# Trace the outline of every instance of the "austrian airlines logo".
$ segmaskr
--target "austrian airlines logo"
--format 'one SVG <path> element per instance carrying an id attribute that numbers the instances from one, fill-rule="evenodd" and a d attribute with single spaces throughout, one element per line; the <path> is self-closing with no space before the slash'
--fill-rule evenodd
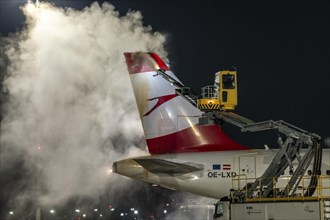
<path id="1" fill-rule="evenodd" d="M 159 97 L 155 97 L 155 98 L 148 99 L 148 101 L 158 100 L 154 106 L 146 113 L 145 112 L 144 116 L 147 116 L 157 108 L 161 105 L 168 101 L 177 96 L 177 94 L 172 94 L 168 95 Z"/>

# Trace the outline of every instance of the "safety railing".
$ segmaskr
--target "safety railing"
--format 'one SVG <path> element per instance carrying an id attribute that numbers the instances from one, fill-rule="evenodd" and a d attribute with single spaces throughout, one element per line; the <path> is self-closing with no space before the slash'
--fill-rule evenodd
<path id="1" fill-rule="evenodd" d="M 303 176 L 301 182 L 297 188 L 294 196 L 285 196 L 285 194 L 290 195 L 290 193 L 285 193 L 285 188 L 289 182 L 291 176 L 284 176 L 277 179 L 277 180 L 273 177 L 265 177 L 272 180 L 272 193 L 270 193 L 268 197 L 262 197 L 263 192 L 266 188 L 263 188 L 261 182 L 266 178 L 249 178 L 245 175 L 238 175 L 236 178 L 232 179 L 232 197 L 236 202 L 240 202 L 245 201 L 245 202 L 268 201 L 282 201 L 305 200 L 313 200 L 330 199 L 330 175 L 322 175 L 318 177 L 318 183 L 315 191 L 312 196 L 305 196 L 305 194 L 309 188 L 314 187 L 309 185 L 312 175 L 308 176 Z M 259 181 L 259 186 L 254 190 L 253 194 L 248 197 L 247 193 L 250 185 L 257 180 Z"/>
<path id="2" fill-rule="evenodd" d="M 204 98 L 212 98 L 210 99 L 218 98 L 218 92 L 219 92 L 216 88 L 215 86 L 204 86 L 206 87 L 202 87 L 201 92 L 201 97 Z"/>

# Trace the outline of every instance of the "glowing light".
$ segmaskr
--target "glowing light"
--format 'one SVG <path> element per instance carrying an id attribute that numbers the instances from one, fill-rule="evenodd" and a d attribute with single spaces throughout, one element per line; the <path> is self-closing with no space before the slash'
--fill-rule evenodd
<path id="1" fill-rule="evenodd" d="M 138 210 L 134 210 L 134 214 L 138 214 Z"/>
<path id="2" fill-rule="evenodd" d="M 75 212 L 79 213 L 81 211 L 78 209 L 76 209 Z"/>
<path id="3" fill-rule="evenodd" d="M 55 210 L 51 209 L 49 212 L 52 214 L 56 213 L 55 212 Z"/>
<path id="4" fill-rule="evenodd" d="M 124 216 L 124 213 L 121 213 L 120 216 Z"/>
<path id="5" fill-rule="evenodd" d="M 167 210 L 164 210 L 164 214 L 168 213 L 167 212 Z"/>
<path id="6" fill-rule="evenodd" d="M 30 0 L 28 0 L 27 3 L 26 7 L 26 11 L 27 11 L 29 15 L 33 15 L 36 11 L 36 7 L 34 3 Z"/>
<path id="7" fill-rule="evenodd" d="M 188 117 L 187 121 L 190 126 L 193 130 L 196 136 L 199 137 L 201 136 L 199 132 L 196 128 L 195 126 L 189 118 Z"/>
<path id="8" fill-rule="evenodd" d="M 15 213 L 12 211 L 10 211 L 9 214 L 12 215 Z"/>
<path id="9" fill-rule="evenodd" d="M 85 218 L 86 216 L 86 214 L 83 214 L 82 217 Z"/>
<path id="10" fill-rule="evenodd" d="M 94 212 L 97 212 L 98 210 L 99 209 L 94 209 Z"/>

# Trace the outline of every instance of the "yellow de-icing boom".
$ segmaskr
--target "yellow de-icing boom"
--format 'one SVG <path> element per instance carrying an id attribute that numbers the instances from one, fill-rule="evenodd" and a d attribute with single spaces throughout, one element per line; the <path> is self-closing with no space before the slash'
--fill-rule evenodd
<path id="1" fill-rule="evenodd" d="M 197 101 L 197 106 L 200 110 L 204 111 L 225 110 L 234 110 L 238 103 L 237 98 L 237 74 L 236 70 L 223 70 L 215 73 L 215 81 L 213 86 L 206 86 L 202 88 L 202 93 L 200 97 Z"/>

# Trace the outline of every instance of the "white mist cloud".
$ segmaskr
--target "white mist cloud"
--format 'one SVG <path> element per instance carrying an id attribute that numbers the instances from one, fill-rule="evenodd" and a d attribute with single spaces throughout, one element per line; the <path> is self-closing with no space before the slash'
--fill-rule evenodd
<path id="1" fill-rule="evenodd" d="M 39 176 L 43 189 L 42 202 L 58 204 L 76 195 L 98 197 L 109 185 L 119 187 L 115 183 L 117 177 L 107 174 L 114 161 L 124 157 L 146 154 L 144 150 L 138 148 L 133 144 L 141 141 L 143 134 L 122 52 L 131 51 L 154 51 L 164 57 L 167 57 L 163 47 L 166 37 L 142 25 L 142 16 L 140 12 L 130 12 L 121 17 L 111 4 L 105 3 L 101 6 L 95 3 L 81 11 L 59 8 L 42 2 L 38 11 L 32 6 L 25 6 L 23 10 L 27 18 L 26 29 L 10 40 L 5 49 L 5 55 L 9 60 L 6 76 L 3 85 L 9 96 L 2 124 L 2 154 L 1 169 L 6 170 L 15 161 L 23 159 L 25 168 L 33 175 L 37 167 L 41 172 Z"/>

